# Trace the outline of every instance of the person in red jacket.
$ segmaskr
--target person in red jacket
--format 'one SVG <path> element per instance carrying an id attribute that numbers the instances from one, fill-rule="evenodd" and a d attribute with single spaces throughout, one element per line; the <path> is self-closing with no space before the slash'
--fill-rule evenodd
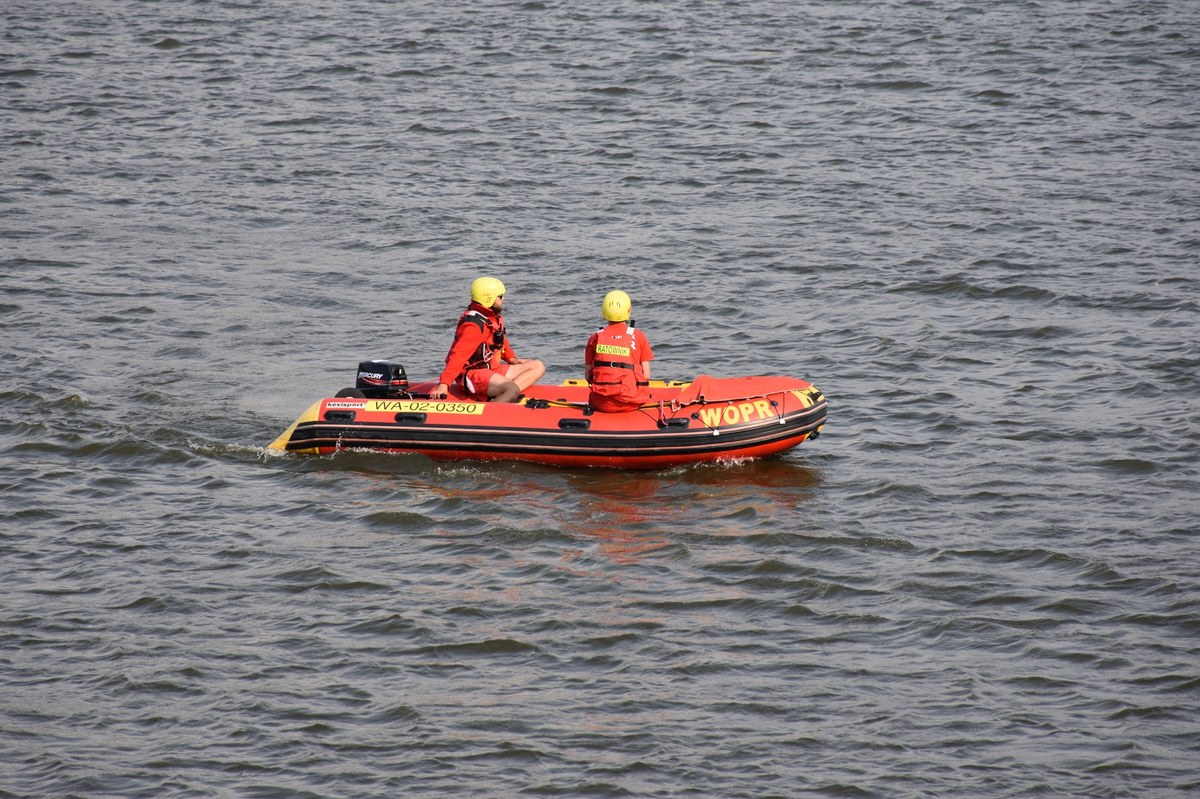
<path id="1" fill-rule="evenodd" d="M 605 296 L 601 312 L 608 323 L 589 338 L 585 352 L 585 376 L 591 387 L 588 402 L 596 411 L 617 412 L 635 409 L 650 401 L 649 383 L 650 363 L 654 356 L 646 336 L 630 321 L 631 301 L 625 291 L 613 290 Z"/>
<path id="2" fill-rule="evenodd" d="M 439 379 L 439 384 L 429 396 L 436 399 L 448 397 L 450 383 L 460 381 L 464 392 L 473 399 L 481 401 L 516 402 L 523 391 L 533 385 L 546 371 L 541 360 L 526 360 L 517 357 L 507 338 L 502 316 L 505 286 L 495 277 L 480 277 L 471 284 L 471 303 L 458 321 L 454 340 L 446 359 L 446 365 Z"/>

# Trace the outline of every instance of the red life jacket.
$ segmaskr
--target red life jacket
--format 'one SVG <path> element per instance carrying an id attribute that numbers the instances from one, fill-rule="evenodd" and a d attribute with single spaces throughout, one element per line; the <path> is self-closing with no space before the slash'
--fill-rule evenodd
<path id="1" fill-rule="evenodd" d="M 459 327 L 465 323 L 474 323 L 487 335 L 485 339 L 470 356 L 463 370 L 464 376 L 467 371 L 484 368 L 495 370 L 501 366 L 505 340 L 505 330 L 502 319 L 492 314 L 486 314 L 474 309 L 468 308 L 457 321 Z"/>
<path id="2" fill-rule="evenodd" d="M 648 382 L 644 376 L 641 365 L 642 358 L 636 347 L 633 324 L 619 325 L 610 324 L 601 329 L 593 342 L 590 403 L 598 411 L 618 411 L 636 408 L 649 400 Z"/>

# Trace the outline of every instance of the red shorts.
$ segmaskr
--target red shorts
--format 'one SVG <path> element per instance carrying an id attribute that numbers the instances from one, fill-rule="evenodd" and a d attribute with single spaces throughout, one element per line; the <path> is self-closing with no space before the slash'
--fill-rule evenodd
<path id="1" fill-rule="evenodd" d="M 472 399 L 479 401 L 488 401 L 487 388 L 493 375 L 506 376 L 510 364 L 502 364 L 497 370 L 493 370 L 485 368 L 469 370 L 465 373 L 462 383 L 465 391 Z"/>

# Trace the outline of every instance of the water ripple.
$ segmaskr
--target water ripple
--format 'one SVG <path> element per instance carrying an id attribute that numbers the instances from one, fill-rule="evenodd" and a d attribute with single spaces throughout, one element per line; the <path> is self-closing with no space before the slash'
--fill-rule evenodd
<path id="1" fill-rule="evenodd" d="M 1197 585 L 1192 547 L 1197 511 L 1197 255 L 1192 69 L 1197 10 L 1180 3 L 886 5 L 574 5 L 543 1 L 463 7 L 356 0 L 333 7 L 190 6 L 80 9 L 16 3 L 0 11 L 9 181 L 0 203 L 0 325 L 6 336 L 0 404 L 0 548 L 9 578 L 0 619 L 2 790 L 16 796 L 515 796 L 1018 796 L 1169 796 L 1195 793 Z M 546 361 L 549 381 L 577 376 L 604 291 L 625 288 L 655 349 L 655 377 L 787 373 L 814 380 L 832 400 L 822 438 L 778 459 L 639 474 L 495 464 L 437 464 L 418 456 L 273 457 L 262 447 L 315 398 L 349 384 L 359 359 L 394 356 L 419 380 L 436 375 L 471 278 L 499 274 L 509 288 L 508 326 L 518 352 Z"/>

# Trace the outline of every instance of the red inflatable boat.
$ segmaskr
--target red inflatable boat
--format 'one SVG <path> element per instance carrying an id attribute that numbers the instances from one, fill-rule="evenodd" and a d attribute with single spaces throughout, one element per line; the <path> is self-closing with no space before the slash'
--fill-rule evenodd
<path id="1" fill-rule="evenodd" d="M 456 393 L 443 400 L 427 398 L 435 383 L 409 384 L 400 365 L 376 360 L 360 364 L 358 386 L 314 403 L 268 447 L 273 450 L 325 456 L 342 450 L 366 450 L 395 453 L 419 453 L 438 460 L 517 460 L 556 466 L 655 469 L 694 463 L 758 458 L 778 454 L 818 436 L 826 420 L 827 403 L 821 392 L 807 381 L 786 377 L 715 378 L 703 374 L 690 383 L 651 381 L 651 401 L 636 410 L 617 413 L 595 412 L 587 403 L 589 388 L 583 380 L 570 380 L 556 386 L 534 384 L 517 403 L 477 402 Z"/>

